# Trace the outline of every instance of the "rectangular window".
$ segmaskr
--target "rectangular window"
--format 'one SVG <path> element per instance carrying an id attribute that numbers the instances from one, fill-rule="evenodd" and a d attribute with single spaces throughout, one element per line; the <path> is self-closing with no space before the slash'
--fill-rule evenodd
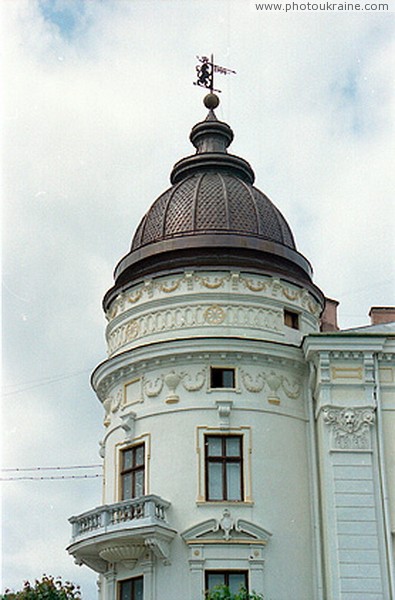
<path id="1" fill-rule="evenodd" d="M 299 329 L 299 314 L 295 312 L 285 309 L 284 310 L 284 324 L 289 327 L 295 329 Z"/>
<path id="2" fill-rule="evenodd" d="M 235 368 L 229 368 L 211 367 L 210 372 L 210 388 L 226 388 L 235 389 Z"/>
<path id="3" fill-rule="evenodd" d="M 119 600 L 143 600 L 143 576 L 138 577 L 122 581 L 119 584 Z"/>
<path id="4" fill-rule="evenodd" d="M 221 436 L 207 435 L 205 438 L 205 448 L 206 500 L 213 501 L 243 501 L 243 496 L 242 449 L 242 436 L 233 435 L 227 436 Z"/>
<path id="5" fill-rule="evenodd" d="M 143 496 L 145 492 L 145 487 L 144 483 L 145 475 L 145 451 L 144 444 L 140 444 L 123 450 L 121 454 L 121 494 L 122 500 L 125 500 Z"/>
<path id="6" fill-rule="evenodd" d="M 248 575 L 247 571 L 205 571 L 205 584 L 206 590 L 211 590 L 216 586 L 223 585 L 227 586 L 232 594 L 236 594 L 243 588 L 248 589 Z"/>

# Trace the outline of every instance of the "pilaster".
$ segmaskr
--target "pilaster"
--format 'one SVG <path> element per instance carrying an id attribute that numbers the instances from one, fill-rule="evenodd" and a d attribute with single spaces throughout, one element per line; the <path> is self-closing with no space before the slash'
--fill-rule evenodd
<path id="1" fill-rule="evenodd" d="M 315 389 L 315 421 L 320 482 L 320 501 L 326 588 L 326 598 L 336 600 L 386 600 L 390 597 L 384 529 L 383 503 L 377 440 L 374 365 L 373 353 L 331 351 L 329 343 L 326 348 L 315 354 L 310 353 L 310 359 L 314 360 L 317 377 Z"/>

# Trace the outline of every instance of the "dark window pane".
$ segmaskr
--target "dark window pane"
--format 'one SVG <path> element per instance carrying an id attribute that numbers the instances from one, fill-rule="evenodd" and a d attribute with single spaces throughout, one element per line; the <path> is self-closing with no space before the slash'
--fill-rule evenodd
<path id="1" fill-rule="evenodd" d="M 126 470 L 132 467 L 133 463 L 133 453 L 132 449 L 130 449 L 123 452 L 123 467 L 122 465 L 123 470 Z"/>
<path id="2" fill-rule="evenodd" d="M 139 497 L 144 495 L 144 472 L 145 471 L 141 470 L 135 473 L 135 484 L 134 497 Z"/>
<path id="3" fill-rule="evenodd" d="M 210 463 L 208 467 L 208 477 L 209 483 L 208 488 L 208 500 L 223 500 L 223 488 L 222 463 Z"/>
<path id="4" fill-rule="evenodd" d="M 299 317 L 298 313 L 285 309 L 284 310 L 284 324 L 289 327 L 295 329 L 299 329 Z"/>
<path id="5" fill-rule="evenodd" d="M 129 580 L 121 583 L 121 600 L 131 600 L 132 598 L 132 582 L 133 581 Z"/>
<path id="6" fill-rule="evenodd" d="M 217 367 L 211 367 L 210 384 L 210 388 L 235 388 L 235 369 L 231 368 L 226 369 Z"/>
<path id="7" fill-rule="evenodd" d="M 240 438 L 238 437 L 231 436 L 226 438 L 226 455 L 229 457 L 239 457 L 240 455 Z"/>
<path id="8" fill-rule="evenodd" d="M 142 446 L 137 446 L 135 449 L 135 466 L 138 466 L 144 464 L 144 446 L 140 445 Z"/>
<path id="9" fill-rule="evenodd" d="M 124 500 L 132 498 L 132 474 L 129 473 L 122 476 L 122 499 Z"/>
<path id="10" fill-rule="evenodd" d="M 213 437 L 211 436 L 206 438 L 208 456 L 218 456 L 216 457 L 222 456 L 222 437 Z"/>
<path id="11" fill-rule="evenodd" d="M 226 491 L 228 500 L 239 501 L 241 500 L 241 484 L 240 486 L 241 478 L 241 469 L 239 463 L 228 463 L 226 466 Z"/>
<path id="12" fill-rule="evenodd" d="M 210 590 L 215 586 L 222 585 L 226 584 L 225 583 L 225 577 L 224 573 L 208 573 L 207 576 L 207 589 Z"/>
<path id="13" fill-rule="evenodd" d="M 140 577 L 135 579 L 134 592 L 134 596 L 133 600 L 143 600 L 143 577 Z"/>
<path id="14" fill-rule="evenodd" d="M 233 369 L 224 369 L 223 372 L 223 387 L 228 388 L 235 388 L 234 375 L 235 374 Z"/>
<path id="15" fill-rule="evenodd" d="M 245 573 L 229 573 L 228 577 L 229 581 L 228 586 L 229 584 L 230 592 L 232 593 L 236 593 L 240 591 L 240 588 L 247 588 L 247 582 L 246 580 L 247 578 Z"/>

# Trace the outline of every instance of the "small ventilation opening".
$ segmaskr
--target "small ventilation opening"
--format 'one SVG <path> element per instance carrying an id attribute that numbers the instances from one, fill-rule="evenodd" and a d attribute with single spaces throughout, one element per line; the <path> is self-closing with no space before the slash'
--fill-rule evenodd
<path id="1" fill-rule="evenodd" d="M 300 329 L 299 322 L 299 314 L 295 312 L 291 311 L 287 309 L 284 309 L 284 323 L 286 326 L 296 330 Z"/>
<path id="2" fill-rule="evenodd" d="M 211 367 L 210 372 L 210 388 L 235 388 L 235 368 L 229 368 Z"/>

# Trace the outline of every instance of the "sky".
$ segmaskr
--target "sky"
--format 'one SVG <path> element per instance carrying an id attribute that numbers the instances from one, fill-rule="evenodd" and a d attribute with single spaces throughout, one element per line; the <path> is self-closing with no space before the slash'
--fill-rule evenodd
<path id="1" fill-rule="evenodd" d="M 171 165 L 194 150 L 187 139 L 192 125 L 205 117 L 204 90 L 194 86 L 196 56 L 214 53 L 217 63 L 235 70 L 238 74 L 218 77 L 217 84 L 222 91 L 217 116 L 231 125 L 236 135 L 230 151 L 249 160 L 256 174 L 256 185 L 272 199 L 291 225 L 299 251 L 313 263 L 316 284 L 330 297 L 339 300 L 339 321 L 342 329 L 367 324 L 371 305 L 394 305 L 395 239 L 394 167 L 394 76 L 395 71 L 394 0 L 388 12 L 258 11 L 253 0 L 89 0 L 4 0 L 1 5 L 3 102 L 1 139 L 3 247 L 3 407 L 2 411 L 3 587 L 21 589 L 24 580 L 47 573 L 80 583 L 85 600 L 96 597 L 96 576 L 85 567 L 77 567 L 65 551 L 71 531 L 67 518 L 101 504 L 99 442 L 103 433 L 103 410 L 89 384 L 90 373 L 106 356 L 101 299 L 112 283 L 113 267 L 127 253 L 136 225 L 152 203 L 169 185 Z M 42 467 L 74 467 L 66 470 L 46 470 Z M 74 479 L 36 479 L 68 475 Z"/>

